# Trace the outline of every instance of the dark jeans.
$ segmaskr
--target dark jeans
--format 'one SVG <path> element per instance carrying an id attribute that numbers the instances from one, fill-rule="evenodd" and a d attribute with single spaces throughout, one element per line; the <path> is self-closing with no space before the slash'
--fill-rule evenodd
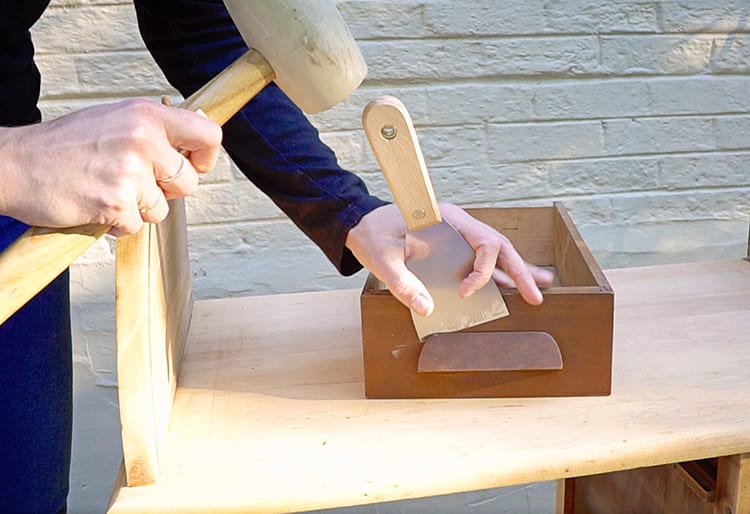
<path id="1" fill-rule="evenodd" d="M 0 327 L 0 514 L 28 513 L 39 514 L 65 512 L 69 481 L 72 429 L 72 359 L 68 272 L 65 272 Z"/>

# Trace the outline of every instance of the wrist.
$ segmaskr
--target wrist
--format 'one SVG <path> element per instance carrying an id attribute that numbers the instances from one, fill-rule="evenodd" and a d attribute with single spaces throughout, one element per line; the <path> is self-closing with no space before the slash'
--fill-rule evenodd
<path id="1" fill-rule="evenodd" d="M 0 215 L 6 215 L 18 219 L 23 219 L 22 205 L 29 195 L 29 187 L 24 185 L 26 178 L 25 168 L 24 164 L 26 161 L 23 156 L 24 140 L 29 137 L 25 134 L 29 131 L 27 127 L 0 127 Z"/>

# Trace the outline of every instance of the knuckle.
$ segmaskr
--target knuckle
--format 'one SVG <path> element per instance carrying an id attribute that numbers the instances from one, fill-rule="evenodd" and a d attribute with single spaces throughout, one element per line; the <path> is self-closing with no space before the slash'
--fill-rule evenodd
<path id="1" fill-rule="evenodd" d="M 133 189 L 127 181 L 119 180 L 107 187 L 102 189 L 98 194 L 97 203 L 103 212 L 107 215 L 118 217 L 132 207 L 132 202 L 135 197 Z"/>
<path id="2" fill-rule="evenodd" d="M 119 134 L 121 138 L 125 143 L 125 148 L 136 148 L 141 151 L 152 146 L 154 139 L 153 121 L 159 118 L 156 110 L 159 106 L 153 102 L 143 99 L 130 99 L 122 102 L 121 106 L 121 111 L 118 115 L 119 125 Z"/>
<path id="3" fill-rule="evenodd" d="M 221 126 L 215 122 L 211 121 L 208 125 L 208 127 L 205 132 L 208 143 L 214 146 L 218 147 L 222 143 L 223 137 L 223 130 Z"/>
<path id="4" fill-rule="evenodd" d="M 127 148 L 117 154 L 112 156 L 111 164 L 113 169 L 113 181 L 121 187 L 129 181 L 133 179 L 133 175 L 135 175 L 144 167 L 144 162 L 140 152 L 132 148 Z"/>
<path id="5" fill-rule="evenodd" d="M 156 103 L 142 98 L 134 98 L 132 99 L 127 99 L 121 102 L 121 106 L 128 114 L 136 117 L 149 116 L 154 114 L 158 106 Z"/>

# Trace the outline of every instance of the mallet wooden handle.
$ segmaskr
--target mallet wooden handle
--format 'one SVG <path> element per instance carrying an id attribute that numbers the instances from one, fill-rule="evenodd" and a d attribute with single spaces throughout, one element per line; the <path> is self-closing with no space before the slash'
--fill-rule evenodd
<path id="1" fill-rule="evenodd" d="M 102 236 L 108 232 L 109 227 L 98 225 L 87 225 L 64 229 L 32 227 L 0 255 L 0 324 L 4 323 L 7 319 L 61 273 Z M 179 106 L 193 111 L 202 110 L 209 119 L 223 125 L 274 78 L 274 71 L 265 58 L 255 50 L 249 50 Z"/>

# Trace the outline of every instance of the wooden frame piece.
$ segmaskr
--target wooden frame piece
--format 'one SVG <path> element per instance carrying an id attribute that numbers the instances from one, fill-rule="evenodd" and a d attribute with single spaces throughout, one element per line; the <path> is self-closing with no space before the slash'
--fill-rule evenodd
<path id="1" fill-rule="evenodd" d="M 494 333 L 501 339 L 504 332 L 546 333 L 556 342 L 562 355 L 562 369 L 529 368 L 511 371 L 504 365 L 495 370 L 417 373 L 419 357 L 423 347 L 416 335 L 408 309 L 401 304 L 371 275 L 360 296 L 366 394 L 368 398 L 505 397 L 607 395 L 611 389 L 611 378 L 614 293 L 563 205 L 555 202 L 551 207 L 483 209 L 470 210 L 472 215 L 504 233 L 528 262 L 554 269 L 557 283 L 546 291 L 543 305 L 534 307 L 524 303 L 516 289 L 503 289 L 502 294 L 512 315 L 453 335 L 459 349 L 463 335 L 475 332 Z"/>
<path id="2" fill-rule="evenodd" d="M 159 225 L 145 224 L 140 232 L 119 239 L 117 245 L 116 278 L 116 326 L 118 385 L 123 447 L 123 461 L 127 486 L 152 484 L 158 476 L 160 448 L 167 430 L 192 309 L 191 275 L 188 256 L 184 201 L 179 199 L 170 201 L 170 213 L 167 219 Z"/>

